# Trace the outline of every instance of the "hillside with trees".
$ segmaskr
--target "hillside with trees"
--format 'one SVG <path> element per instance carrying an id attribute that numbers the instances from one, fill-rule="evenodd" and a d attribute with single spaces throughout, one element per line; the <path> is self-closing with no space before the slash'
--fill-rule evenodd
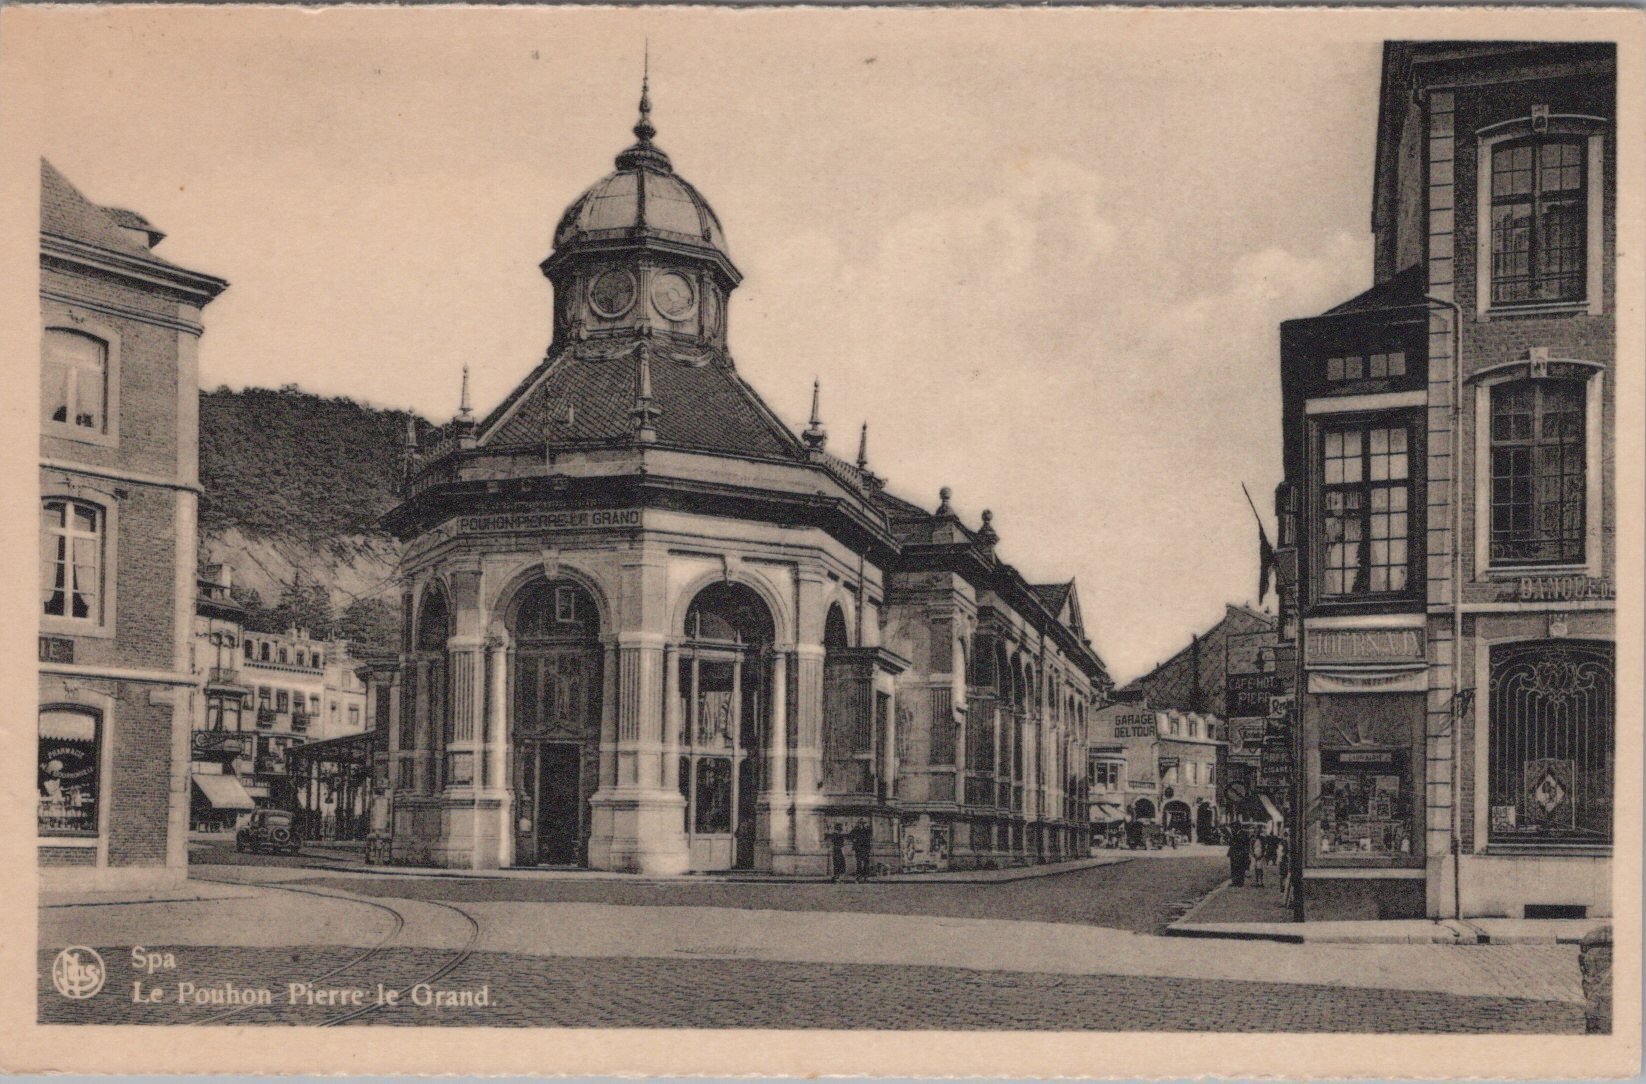
<path id="1" fill-rule="evenodd" d="M 224 387 L 200 395 L 201 561 L 229 565 L 234 579 L 233 595 L 248 609 L 247 626 L 264 632 L 304 627 L 314 634 L 339 636 L 369 647 L 392 647 L 396 633 L 398 600 L 394 580 L 401 547 L 379 527 L 380 516 L 393 506 L 408 412 L 374 408 L 345 397 L 324 398 L 287 385 L 278 389 L 248 388 L 237 392 Z M 425 420 L 410 414 L 421 435 L 431 428 Z"/>

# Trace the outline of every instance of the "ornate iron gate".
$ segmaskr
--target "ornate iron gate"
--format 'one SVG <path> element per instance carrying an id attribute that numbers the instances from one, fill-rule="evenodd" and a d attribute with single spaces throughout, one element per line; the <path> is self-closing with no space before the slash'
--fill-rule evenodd
<path id="1" fill-rule="evenodd" d="M 1494 842 L 1556 842 L 1602 844 L 1611 842 L 1614 798 L 1615 648 L 1611 643 L 1547 640 L 1500 645 L 1491 650 L 1489 737 L 1490 839 Z"/>

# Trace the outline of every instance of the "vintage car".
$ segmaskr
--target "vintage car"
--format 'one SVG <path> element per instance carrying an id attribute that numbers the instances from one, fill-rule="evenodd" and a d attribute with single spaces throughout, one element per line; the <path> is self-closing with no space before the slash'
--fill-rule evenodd
<path id="1" fill-rule="evenodd" d="M 294 825 L 294 815 L 288 811 L 260 809 L 252 812 L 236 832 L 236 850 L 240 852 L 251 851 L 269 851 L 296 854 L 300 848 Z"/>

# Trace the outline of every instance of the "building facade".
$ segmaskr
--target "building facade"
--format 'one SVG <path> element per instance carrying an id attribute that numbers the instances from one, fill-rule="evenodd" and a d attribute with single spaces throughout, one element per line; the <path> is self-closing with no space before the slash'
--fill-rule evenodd
<path id="1" fill-rule="evenodd" d="M 1306 900 L 1320 908 L 1392 915 L 1540 917 L 1609 915 L 1614 786 L 1614 682 L 1615 51 L 1610 44 L 1392 43 L 1385 48 L 1373 208 L 1374 286 L 1322 315 L 1281 325 L 1287 479 L 1279 498 L 1290 604 L 1301 619 L 1300 697 L 1309 821 Z"/>
<path id="2" fill-rule="evenodd" d="M 944 497 L 934 511 L 891 497 L 868 466 L 866 429 L 854 464 L 829 453 L 815 388 L 810 426 L 794 434 L 737 373 L 725 340 L 729 298 L 740 281 L 717 216 L 657 146 L 644 94 L 635 143 L 616 158 L 616 170 L 567 207 L 542 270 L 554 287 L 554 329 L 545 361 L 489 415 L 476 419 L 467 402 L 431 442 L 408 437 L 405 497 L 386 522 L 406 542 L 403 651 L 398 668 L 372 667 L 372 702 L 391 720 L 385 753 L 395 861 L 451 866 L 564 865 L 654 873 L 734 868 L 826 873 L 830 834 L 868 823 L 876 862 L 890 869 L 1025 862 L 1084 852 L 1085 721 L 1108 680 L 1082 629 L 1073 585 L 1033 586 L 996 557 L 993 525 L 965 526 Z"/>
<path id="3" fill-rule="evenodd" d="M 198 482 L 197 357 L 202 309 L 226 287 L 225 281 L 174 265 L 153 251 L 164 235 L 134 212 L 95 205 L 43 160 L 40 233 L 41 318 L 39 718 L 37 854 L 44 876 L 113 884 L 169 880 L 186 873 L 191 693 L 197 684 L 190 667 L 195 591 Z"/>
<path id="4" fill-rule="evenodd" d="M 1088 760 L 1090 785 L 1088 805 L 1089 818 L 1095 825 L 1130 820 L 1153 822 L 1195 838 L 1211 839 L 1224 818 L 1220 800 L 1223 756 L 1226 744 L 1224 722 L 1209 714 L 1154 709 L 1144 700 L 1122 692 L 1116 701 L 1093 713 Z"/>
<path id="5" fill-rule="evenodd" d="M 1216 718 L 1224 745 L 1217 772 L 1222 784 L 1236 784 L 1237 803 L 1228 803 L 1221 793 L 1215 803 L 1225 814 L 1274 819 L 1258 796 L 1263 743 L 1273 730 L 1274 698 L 1288 692 L 1277 618 L 1242 604 L 1226 604 L 1224 616 L 1173 656 L 1119 689 L 1116 698 L 1147 702 L 1148 707 L 1206 714 Z"/>
<path id="6" fill-rule="evenodd" d="M 304 745 L 363 733 L 369 725 L 366 684 L 346 641 L 318 638 L 299 628 L 276 634 L 244 630 L 244 611 L 229 597 L 233 572 L 225 565 L 203 567 L 196 604 L 193 669 L 201 688 L 193 715 L 190 822 L 197 831 L 230 828 L 241 813 L 256 807 L 297 809 L 300 798 L 315 798 L 316 832 L 335 804 L 309 795 L 309 780 L 295 781 L 288 756 Z"/>

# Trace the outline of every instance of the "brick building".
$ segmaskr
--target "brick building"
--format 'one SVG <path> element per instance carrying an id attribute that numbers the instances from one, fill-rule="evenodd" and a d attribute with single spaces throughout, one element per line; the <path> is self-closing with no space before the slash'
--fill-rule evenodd
<path id="1" fill-rule="evenodd" d="M 40 421 L 40 615 L 38 803 L 38 857 L 46 876 L 85 878 L 101 883 L 159 881 L 185 873 L 191 692 L 190 649 L 195 601 L 198 411 L 197 353 L 202 309 L 227 286 L 222 280 L 179 267 L 153 252 L 164 235 L 134 212 L 92 204 L 51 165 L 42 161 L 41 220 L 42 411 Z"/>
<path id="2" fill-rule="evenodd" d="M 901 869 L 1036 862 L 1085 852 L 1085 722 L 1110 685 L 1085 633 L 1073 584 L 1033 585 L 997 556 L 993 524 L 965 525 L 944 492 L 935 510 L 893 497 L 869 467 L 865 429 L 853 463 L 830 454 L 816 390 L 809 426 L 796 435 L 738 374 L 726 345 L 727 304 L 740 279 L 716 214 L 655 144 L 645 95 L 634 144 L 617 157 L 615 170 L 565 209 L 542 269 L 555 290 L 553 334 L 545 360 L 490 414 L 476 419 L 467 401 L 431 443 L 410 437 L 404 498 L 387 522 L 405 540 L 404 649 L 398 669 L 374 665 L 372 703 L 389 717 L 389 778 L 395 860 L 457 866 L 566 865 L 643 872 L 749 868 L 801 874 L 827 871 L 830 834 L 868 824 L 876 862 Z"/>
<path id="3" fill-rule="evenodd" d="M 1385 47 L 1372 214 L 1375 284 L 1322 315 L 1281 325 L 1286 481 L 1280 494 L 1287 602 L 1301 616 L 1301 716 L 1309 803 L 1307 898 L 1315 913 L 1544 916 L 1609 914 L 1614 783 L 1614 682 L 1615 48 L 1609 44 L 1391 43 Z"/>

